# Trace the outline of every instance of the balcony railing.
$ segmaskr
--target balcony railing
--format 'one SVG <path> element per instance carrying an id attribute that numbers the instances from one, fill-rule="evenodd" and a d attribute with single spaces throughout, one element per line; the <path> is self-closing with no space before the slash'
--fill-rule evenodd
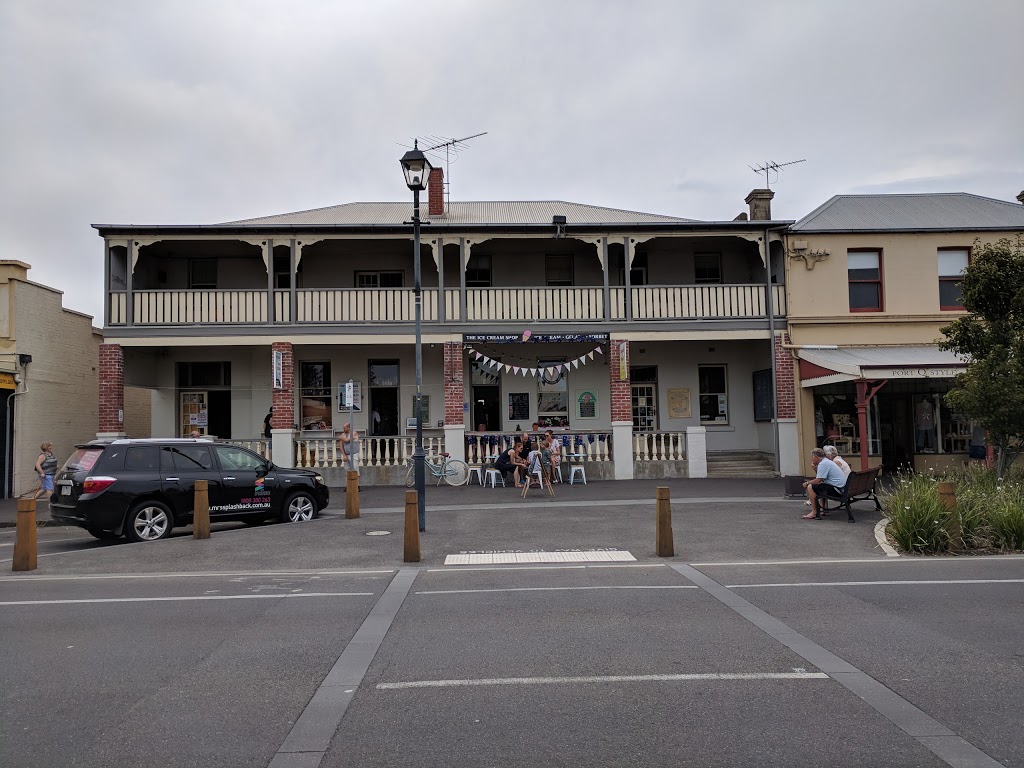
<path id="1" fill-rule="evenodd" d="M 717 285 L 639 286 L 630 288 L 627 312 L 626 288 L 610 287 L 606 298 L 604 287 L 467 288 L 464 293 L 458 288 L 444 288 L 442 309 L 440 289 L 428 288 L 422 290 L 422 318 L 425 323 L 521 324 L 534 321 L 580 323 L 634 320 L 653 321 L 763 318 L 767 317 L 766 286 L 759 284 L 721 284 Z M 371 324 L 412 323 L 414 319 L 414 290 L 407 288 L 386 289 L 296 289 L 293 320 L 292 290 L 273 291 L 273 322 L 304 324 Z M 267 290 L 147 290 L 132 292 L 132 324 L 144 326 L 192 324 L 269 324 Z M 128 293 L 121 291 L 109 294 L 109 325 L 128 325 Z M 771 286 L 774 316 L 782 317 L 786 314 L 785 285 Z"/>
<path id="2" fill-rule="evenodd" d="M 608 462 L 612 460 L 612 437 L 608 431 L 576 430 L 569 432 L 556 432 L 554 436 L 562 457 L 574 461 Z M 472 465 L 484 465 L 514 445 L 516 435 L 510 433 L 466 432 L 466 461 Z M 543 437 L 542 433 L 530 433 L 535 446 Z"/>

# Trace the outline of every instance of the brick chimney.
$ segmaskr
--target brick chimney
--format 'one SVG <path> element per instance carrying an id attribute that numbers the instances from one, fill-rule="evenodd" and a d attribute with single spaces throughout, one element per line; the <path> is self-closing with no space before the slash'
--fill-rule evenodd
<path id="1" fill-rule="evenodd" d="M 771 201 L 774 196 L 774 192 L 769 189 L 753 189 L 744 200 L 749 206 L 750 212 L 749 219 L 756 221 L 766 221 L 771 220 Z"/>
<path id="2" fill-rule="evenodd" d="M 442 168 L 438 167 L 432 167 L 428 179 L 428 216 L 444 216 L 444 173 Z"/>

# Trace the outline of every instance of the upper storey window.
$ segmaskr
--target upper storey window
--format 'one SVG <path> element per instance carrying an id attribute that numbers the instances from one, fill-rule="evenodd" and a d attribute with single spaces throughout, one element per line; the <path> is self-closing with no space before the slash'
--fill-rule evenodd
<path id="1" fill-rule="evenodd" d="M 882 254 L 880 250 L 850 250 L 848 254 L 849 305 L 851 312 L 883 311 Z"/>
<path id="2" fill-rule="evenodd" d="M 940 305 L 941 310 L 964 310 L 960 287 L 960 282 L 969 262 L 969 248 L 945 248 L 938 251 L 938 270 Z"/>

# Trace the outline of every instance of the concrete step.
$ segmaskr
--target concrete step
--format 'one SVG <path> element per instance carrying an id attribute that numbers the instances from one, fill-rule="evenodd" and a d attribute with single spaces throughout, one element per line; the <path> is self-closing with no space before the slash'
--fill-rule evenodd
<path id="1" fill-rule="evenodd" d="M 733 478 L 756 479 L 767 479 L 776 477 L 773 471 L 763 470 L 727 470 L 729 471 L 714 470 L 709 467 L 707 477 L 710 478 Z"/>

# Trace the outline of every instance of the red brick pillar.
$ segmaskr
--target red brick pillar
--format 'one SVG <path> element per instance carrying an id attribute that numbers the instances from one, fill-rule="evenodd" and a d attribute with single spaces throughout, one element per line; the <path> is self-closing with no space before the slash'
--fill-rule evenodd
<path id="1" fill-rule="evenodd" d="M 445 342 L 444 347 L 444 361 L 445 425 L 454 425 L 463 426 L 465 422 L 464 407 L 464 354 L 462 342 Z"/>
<path id="2" fill-rule="evenodd" d="M 610 386 L 611 418 L 612 423 L 619 422 L 632 422 L 631 395 L 631 384 L 629 376 L 629 342 L 617 341 L 610 341 L 608 350 Z"/>
<path id="3" fill-rule="evenodd" d="M 790 338 L 788 334 L 774 335 L 774 349 L 776 368 L 776 413 L 778 419 L 792 419 L 796 417 L 796 398 L 794 372 L 794 360 L 790 351 L 781 345 L 790 343 Z"/>
<path id="4" fill-rule="evenodd" d="M 278 352 L 282 353 L 282 388 L 273 387 L 272 397 L 272 414 L 271 425 L 272 429 L 293 429 L 295 422 L 294 367 L 293 345 L 289 342 L 274 342 L 272 346 L 272 369 L 271 374 L 273 386 L 273 363 L 274 353 Z"/>
<path id="5" fill-rule="evenodd" d="M 118 344 L 100 344 L 99 349 L 99 403 L 98 434 L 105 435 L 123 434 L 124 426 L 124 359 L 123 348 Z"/>

